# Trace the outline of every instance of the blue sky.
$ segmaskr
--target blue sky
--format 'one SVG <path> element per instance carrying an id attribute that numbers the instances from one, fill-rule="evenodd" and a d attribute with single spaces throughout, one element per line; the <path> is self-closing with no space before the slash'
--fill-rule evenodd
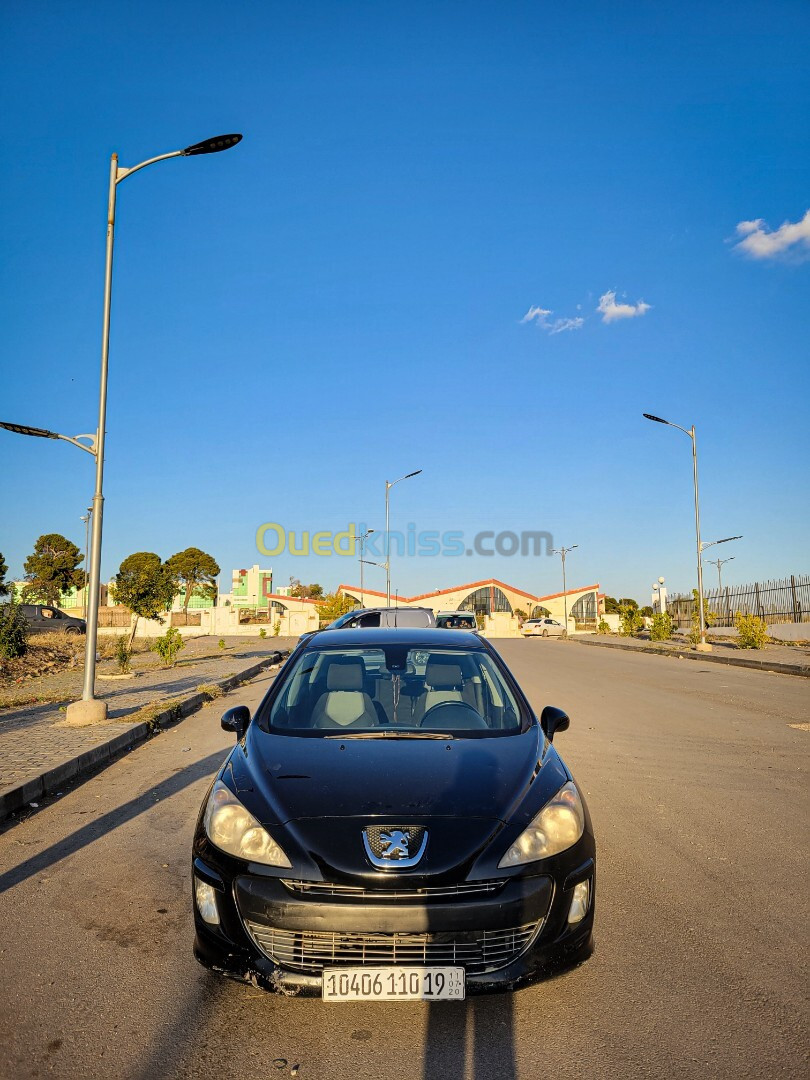
<path id="1" fill-rule="evenodd" d="M 742 533 L 723 581 L 748 581 L 808 570 L 808 316 L 810 312 L 810 8 L 805 2 L 648 4 L 446 3 L 53 3 L 9 1 L 1 32 L 3 416 L 71 434 L 92 430 L 96 422 L 106 199 L 110 152 L 129 165 L 220 132 L 244 131 L 244 142 L 227 154 L 162 162 L 119 185 L 105 484 L 104 578 L 133 550 L 155 550 L 163 557 L 192 544 L 213 552 L 223 569 L 223 589 L 234 567 L 271 563 L 278 581 L 356 582 L 357 566 L 350 558 L 263 558 L 255 548 L 256 528 L 269 520 L 299 532 L 384 525 L 384 481 L 421 467 L 424 472 L 392 492 L 392 529 L 550 531 L 556 544 L 579 545 L 568 561 L 570 584 L 598 582 L 611 594 L 644 597 L 660 573 L 674 590 L 694 585 L 694 532 L 690 447 L 685 435 L 641 419 L 646 410 L 698 430 L 704 540 Z M 58 530 L 83 543 L 81 516 L 93 492 L 92 460 L 68 445 L 0 432 L 0 547 L 15 577 L 39 534 Z M 540 594 L 560 589 L 559 558 L 460 557 L 395 559 L 392 584 L 405 595 L 493 575 Z M 384 585 L 383 573 L 368 567 L 367 586 Z"/>

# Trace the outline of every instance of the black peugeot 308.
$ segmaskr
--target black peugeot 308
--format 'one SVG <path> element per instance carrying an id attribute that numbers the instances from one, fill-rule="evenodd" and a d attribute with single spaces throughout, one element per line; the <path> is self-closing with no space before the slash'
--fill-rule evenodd
<path id="1" fill-rule="evenodd" d="M 326 999 L 458 1000 L 468 993 L 517 987 L 587 958 L 592 948 L 595 890 L 595 844 L 588 810 L 578 786 L 552 744 L 554 733 L 569 726 L 565 712 L 547 705 L 539 719 L 496 651 L 475 633 L 433 629 L 360 629 L 314 634 L 300 641 L 252 718 L 244 705 L 229 710 L 221 721 L 239 740 L 215 777 L 202 806 L 193 842 L 193 894 L 197 958 L 207 967 L 281 993 L 318 995 Z"/>

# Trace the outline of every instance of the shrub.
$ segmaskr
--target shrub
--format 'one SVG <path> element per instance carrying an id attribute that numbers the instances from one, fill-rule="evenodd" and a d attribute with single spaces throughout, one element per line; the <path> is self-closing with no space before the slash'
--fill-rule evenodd
<path id="1" fill-rule="evenodd" d="M 620 634 L 623 636 L 630 636 L 642 629 L 643 625 L 643 618 L 640 614 L 636 606 L 629 604 L 621 604 L 619 613 L 620 615 Z"/>
<path id="2" fill-rule="evenodd" d="M 281 627 L 281 620 L 277 619 L 273 625 L 273 635 L 277 637 L 280 633 Z"/>
<path id="3" fill-rule="evenodd" d="M 224 650 L 226 648 L 226 644 L 224 639 L 220 638 L 218 642 L 218 647 L 220 650 Z"/>
<path id="4" fill-rule="evenodd" d="M 267 637 L 267 633 L 266 628 L 262 627 L 259 632 L 259 637 L 261 638 L 265 638 Z"/>
<path id="5" fill-rule="evenodd" d="M 692 645 L 697 645 L 701 641 L 700 632 L 700 612 L 697 589 L 692 589 L 693 603 L 693 608 L 691 620 L 691 629 L 688 635 L 688 638 Z M 704 596 L 703 607 L 705 628 L 707 629 L 712 626 L 717 618 L 717 613 L 710 611 L 708 607 L 708 601 Z"/>
<path id="6" fill-rule="evenodd" d="M 658 613 L 652 616 L 652 624 L 650 632 L 650 639 L 654 641 L 664 641 L 668 640 L 672 637 L 674 628 L 672 616 L 668 613 Z"/>
<path id="7" fill-rule="evenodd" d="M 609 624 L 602 618 L 597 625 L 597 634 L 602 635 L 607 635 L 611 633 L 611 629 Z"/>
<path id="8" fill-rule="evenodd" d="M 185 643 L 181 635 L 177 629 L 173 627 L 169 627 L 165 634 L 155 639 L 152 650 L 159 654 L 163 662 L 163 666 L 169 668 L 175 665 L 178 653 L 183 648 Z"/>
<path id="9" fill-rule="evenodd" d="M 129 646 L 128 635 L 121 635 L 116 638 L 114 657 L 117 663 L 120 673 L 125 674 L 131 672 L 131 661 L 132 651 Z"/>
<path id="10" fill-rule="evenodd" d="M 23 616 L 19 605 L 12 594 L 11 599 L 7 602 L 0 605 L 0 657 L 7 659 L 12 659 L 23 656 L 27 650 L 28 626 Z"/>
<path id="11" fill-rule="evenodd" d="M 767 641 L 767 626 L 764 620 L 752 614 L 744 615 L 738 612 L 735 616 L 735 623 L 738 633 L 737 643 L 739 648 L 748 649 L 746 648 L 759 649 L 763 648 Z"/>

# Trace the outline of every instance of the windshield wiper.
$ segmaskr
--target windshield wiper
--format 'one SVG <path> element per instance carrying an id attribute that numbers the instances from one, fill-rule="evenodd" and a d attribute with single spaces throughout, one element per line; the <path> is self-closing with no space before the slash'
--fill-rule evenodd
<path id="1" fill-rule="evenodd" d="M 381 731 L 377 732 L 349 733 L 343 734 L 329 734 L 322 737 L 329 739 L 352 740 L 391 738 L 400 739 L 436 739 L 445 740 L 454 739 L 453 735 L 440 733 L 412 731 Z"/>

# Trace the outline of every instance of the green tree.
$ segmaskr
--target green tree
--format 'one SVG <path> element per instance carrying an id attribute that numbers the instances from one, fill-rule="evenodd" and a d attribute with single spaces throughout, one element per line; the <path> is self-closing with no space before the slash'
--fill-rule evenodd
<path id="1" fill-rule="evenodd" d="M 24 601 L 58 606 L 62 594 L 73 587 L 80 588 L 85 584 L 85 572 L 78 566 L 84 559 L 78 547 L 60 534 L 44 534 L 36 541 L 33 553 L 25 560 L 24 569 L 26 582 L 22 594 Z"/>
<path id="2" fill-rule="evenodd" d="M 6 659 L 13 659 L 24 655 L 27 649 L 28 625 L 12 592 L 9 602 L 0 605 L 0 657 Z"/>
<path id="3" fill-rule="evenodd" d="M 111 588 L 114 601 L 129 608 L 135 617 L 130 636 L 130 648 L 134 639 L 139 617 L 157 620 L 170 609 L 177 590 L 177 582 L 167 564 L 162 563 L 158 555 L 151 552 L 137 552 L 123 560 Z"/>
<path id="4" fill-rule="evenodd" d="M 638 602 L 631 598 L 623 598 L 619 600 L 619 607 L 626 606 L 624 607 L 629 607 L 635 610 L 639 608 Z"/>
<path id="5" fill-rule="evenodd" d="M 654 614 L 652 606 L 648 605 L 639 609 L 639 614 L 644 617 L 652 618 Z"/>
<path id="6" fill-rule="evenodd" d="M 195 547 L 190 547 L 170 557 L 166 564 L 178 583 L 185 587 L 184 610 L 187 614 L 190 599 L 195 591 L 201 595 L 216 598 L 217 592 L 216 579 L 220 572 L 220 567 L 212 556 Z"/>
<path id="7" fill-rule="evenodd" d="M 290 590 L 289 596 L 300 598 L 321 599 L 323 596 L 323 587 L 319 584 L 315 583 L 307 585 L 303 585 L 299 581 L 294 584 Z"/>
<path id="8" fill-rule="evenodd" d="M 7 596 L 11 591 L 11 585 L 5 582 L 5 577 L 8 568 L 3 556 L 0 552 L 0 596 Z"/>
<path id="9" fill-rule="evenodd" d="M 604 610 L 607 615 L 607 613 L 618 614 L 619 612 L 619 601 L 613 597 L 606 596 L 604 603 Z"/>
<path id="10" fill-rule="evenodd" d="M 319 617 L 322 625 L 330 622 L 351 610 L 357 606 L 356 602 L 349 597 L 338 593 L 329 593 L 324 596 L 319 609 Z"/>

